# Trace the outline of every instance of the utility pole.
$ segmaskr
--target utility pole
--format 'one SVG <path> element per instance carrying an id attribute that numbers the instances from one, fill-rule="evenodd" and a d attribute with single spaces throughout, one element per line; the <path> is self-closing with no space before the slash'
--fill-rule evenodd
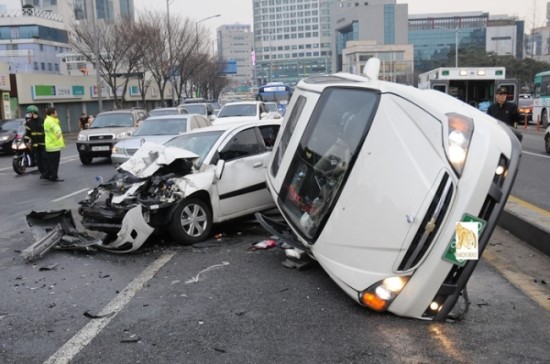
<path id="1" fill-rule="evenodd" d="M 92 6 L 93 4 L 93 19 L 94 23 L 95 43 L 95 48 L 94 53 L 95 62 L 94 66 L 96 69 L 96 82 L 98 105 L 98 113 L 102 112 L 102 90 L 101 83 L 100 60 L 99 61 L 100 54 L 100 48 L 99 31 L 97 21 L 97 15 L 96 0 L 94 0 Z"/>

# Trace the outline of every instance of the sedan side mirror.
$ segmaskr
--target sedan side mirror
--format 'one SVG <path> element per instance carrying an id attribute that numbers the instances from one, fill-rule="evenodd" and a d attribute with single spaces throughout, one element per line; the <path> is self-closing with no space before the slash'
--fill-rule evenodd
<path id="1" fill-rule="evenodd" d="M 219 159 L 216 165 L 216 168 L 215 175 L 218 180 L 222 177 L 225 165 L 225 161 L 223 159 Z"/>
<path id="2" fill-rule="evenodd" d="M 269 115 L 268 113 L 264 112 L 263 111 L 260 115 L 260 119 L 266 119 Z"/>

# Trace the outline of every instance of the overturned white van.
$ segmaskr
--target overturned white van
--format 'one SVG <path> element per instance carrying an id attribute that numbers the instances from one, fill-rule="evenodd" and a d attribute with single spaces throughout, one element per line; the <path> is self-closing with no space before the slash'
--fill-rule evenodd
<path id="1" fill-rule="evenodd" d="M 517 174 L 521 152 L 521 143 L 506 125 L 472 107 L 441 92 L 416 88 L 378 80 L 379 60 L 373 58 L 367 63 L 364 76 L 341 73 L 304 79 L 296 87 L 277 140 L 267 174 L 268 187 L 286 223 L 281 225 L 257 213 L 258 220 L 265 228 L 317 260 L 334 281 L 354 300 L 376 311 L 387 311 L 397 315 L 429 320 L 444 320 L 453 309 L 491 236 Z"/>

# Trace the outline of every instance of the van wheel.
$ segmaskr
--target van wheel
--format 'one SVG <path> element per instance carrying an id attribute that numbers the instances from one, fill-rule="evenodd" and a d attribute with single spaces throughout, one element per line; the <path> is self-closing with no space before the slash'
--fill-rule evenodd
<path id="1" fill-rule="evenodd" d="M 90 155 L 82 153 L 79 153 L 79 156 L 81 161 L 83 165 L 90 165 L 92 163 L 93 157 Z"/>
<path id="2" fill-rule="evenodd" d="M 212 228 L 212 212 L 210 206 L 202 199 L 196 197 L 192 197 L 183 200 L 175 209 L 172 219 L 169 224 L 169 230 L 170 234 L 177 242 L 188 245 L 205 240 L 209 235 Z"/>
<path id="3" fill-rule="evenodd" d="M 547 128 L 548 126 L 548 114 L 546 109 L 545 108 L 542 112 L 541 119 L 542 126 L 543 128 Z"/>
<path id="4" fill-rule="evenodd" d="M 550 154 L 550 134 L 547 134 L 545 138 L 545 148 L 546 152 Z"/>

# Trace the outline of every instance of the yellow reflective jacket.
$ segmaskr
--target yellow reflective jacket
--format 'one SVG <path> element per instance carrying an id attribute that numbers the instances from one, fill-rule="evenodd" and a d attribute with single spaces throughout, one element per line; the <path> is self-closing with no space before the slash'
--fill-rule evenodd
<path id="1" fill-rule="evenodd" d="M 60 125 L 59 119 L 51 115 L 47 115 L 44 122 L 45 148 L 47 152 L 52 152 L 59 151 L 65 148 L 65 145 L 62 132 Z"/>

